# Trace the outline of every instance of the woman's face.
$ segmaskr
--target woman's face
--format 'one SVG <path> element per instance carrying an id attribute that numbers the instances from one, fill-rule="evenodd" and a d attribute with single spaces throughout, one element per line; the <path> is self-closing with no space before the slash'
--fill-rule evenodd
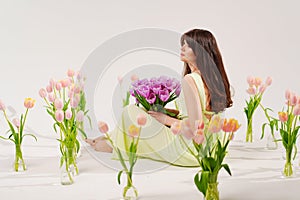
<path id="1" fill-rule="evenodd" d="M 181 52 L 180 57 L 181 61 L 188 63 L 196 63 L 196 57 L 193 51 L 188 45 L 184 39 L 184 43 L 182 47 L 181 48 Z"/>

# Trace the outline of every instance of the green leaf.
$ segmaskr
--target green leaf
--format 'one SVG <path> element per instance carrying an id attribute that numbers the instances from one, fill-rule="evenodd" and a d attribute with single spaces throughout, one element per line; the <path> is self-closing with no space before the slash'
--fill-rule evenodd
<path id="1" fill-rule="evenodd" d="M 35 136 L 32 134 L 25 134 L 24 133 L 23 138 L 26 136 L 30 136 L 33 137 L 36 141 L 37 143 L 37 139 L 36 136 Z"/>
<path id="2" fill-rule="evenodd" d="M 121 183 L 121 176 L 124 171 L 122 169 L 118 174 L 117 179 L 119 186 Z"/>
<path id="3" fill-rule="evenodd" d="M 232 175 L 229 167 L 228 164 L 222 164 L 221 167 L 222 167 L 227 171 L 230 176 Z"/>
<path id="4" fill-rule="evenodd" d="M 199 180 L 199 176 L 198 172 L 194 178 L 194 181 L 199 191 L 203 193 L 204 197 L 206 194 L 206 193 L 208 182 L 209 172 L 207 171 L 203 171 L 201 172 L 200 181 Z"/>
<path id="5" fill-rule="evenodd" d="M 267 124 L 268 123 L 264 123 L 262 126 L 262 134 L 260 138 L 261 139 L 263 139 L 264 135 L 265 127 Z"/>

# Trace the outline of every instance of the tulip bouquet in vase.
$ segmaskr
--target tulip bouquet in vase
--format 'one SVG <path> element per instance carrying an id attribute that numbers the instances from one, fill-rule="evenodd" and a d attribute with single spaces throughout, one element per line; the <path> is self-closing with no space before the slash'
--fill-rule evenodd
<path id="1" fill-rule="evenodd" d="M 298 96 L 294 93 L 289 90 L 287 90 L 285 94 L 287 107 L 285 111 L 278 112 L 278 115 L 280 123 L 280 133 L 281 137 L 280 141 L 282 141 L 282 143 L 286 151 L 286 162 L 284 167 L 283 174 L 285 177 L 289 177 L 293 176 L 293 170 L 292 159 L 295 159 L 297 152 L 296 143 L 300 126 L 298 125 L 300 112 L 300 97 Z M 294 154 L 292 157 L 293 148 L 294 150 Z"/>
<path id="2" fill-rule="evenodd" d="M 253 77 L 249 76 L 247 80 L 249 86 L 247 90 L 247 92 L 250 96 L 250 100 L 246 102 L 246 106 L 244 109 L 247 119 L 247 127 L 246 138 L 246 142 L 252 142 L 253 140 L 253 131 L 252 127 L 253 123 L 253 115 L 255 111 L 260 104 L 262 99 L 263 94 L 268 86 L 271 85 L 272 81 L 271 77 L 267 78 L 265 83 L 263 85 L 261 78 L 257 77 Z"/>
<path id="3" fill-rule="evenodd" d="M 1 139 L 8 140 L 12 141 L 15 145 L 15 155 L 14 170 L 17 171 L 21 170 L 25 171 L 26 170 L 26 166 L 23 158 L 22 147 L 22 143 L 25 136 L 30 136 L 37 140 L 37 138 L 32 134 L 25 134 L 24 132 L 25 124 L 27 117 L 29 109 L 33 108 L 34 104 L 35 104 L 35 100 L 31 98 L 26 98 L 24 102 L 24 106 L 26 109 L 25 114 L 21 114 L 21 115 L 20 119 L 16 118 L 14 118 L 11 122 L 7 115 L 6 111 L 6 107 L 4 103 L 0 100 L 0 109 L 3 113 L 6 121 L 9 127 L 9 131 L 7 131 L 11 134 L 6 138 L 7 137 L 0 136 Z"/>
<path id="4" fill-rule="evenodd" d="M 177 79 L 164 76 L 157 77 L 159 78 L 154 77 L 149 80 L 145 79 L 137 80 L 132 83 L 132 87 L 130 90 L 131 95 L 136 98 L 137 105 L 142 105 L 147 111 L 151 110 L 164 113 L 172 117 L 176 117 L 179 113 L 177 110 L 171 109 L 166 109 L 165 106 L 170 102 L 174 100 L 179 96 L 181 91 L 181 87 L 180 83 Z"/>
<path id="5" fill-rule="evenodd" d="M 179 134 L 181 140 L 188 150 L 195 158 L 199 164 L 201 170 L 196 174 L 194 178 L 194 182 L 198 189 L 204 196 L 206 200 L 219 200 L 218 181 L 218 176 L 219 172 L 223 167 L 231 176 L 231 172 L 228 164 L 223 163 L 225 157 L 227 153 L 227 150 L 229 143 L 234 137 L 234 133 L 239 129 L 240 125 L 236 119 L 226 119 L 222 118 L 218 115 L 214 115 L 208 123 L 206 124 L 198 120 L 195 124 L 195 132 L 193 133 L 191 129 L 187 128 L 186 123 L 182 122 L 176 122 L 172 124 L 171 129 L 174 134 Z M 192 139 L 194 149 L 190 146 L 189 146 L 183 137 L 185 137 L 188 139 Z"/>
<path id="6" fill-rule="evenodd" d="M 138 146 L 140 138 L 141 128 L 146 124 L 147 120 L 146 116 L 143 114 L 138 114 L 136 121 L 137 127 L 135 124 L 131 124 L 128 128 L 128 132 L 126 132 L 123 119 L 122 122 L 122 126 L 123 134 L 129 135 L 130 141 L 125 141 L 125 156 L 122 152 L 118 146 L 113 141 L 108 133 L 108 127 L 106 123 L 101 121 L 98 124 L 99 131 L 104 134 L 106 138 L 110 143 L 117 155 L 122 167 L 122 169 L 118 174 L 117 178 L 118 184 L 121 184 L 121 175 L 124 173 L 126 176 L 127 182 L 122 194 L 123 200 L 133 200 L 138 198 L 138 192 L 136 188 L 133 183 L 133 170 L 138 158 L 137 152 L 138 150 Z M 126 164 L 126 160 L 128 160 L 128 164 Z"/>
<path id="7" fill-rule="evenodd" d="M 74 78 L 74 74 L 72 70 L 68 72 L 68 77 L 59 81 L 54 81 L 54 79 L 51 79 L 45 90 L 44 88 L 40 89 L 39 94 L 44 100 L 46 104 L 45 107 L 48 113 L 54 121 L 53 127 L 55 132 L 59 133 L 59 138 L 57 139 L 60 143 L 60 146 L 59 146 L 61 154 L 60 164 L 61 172 L 61 183 L 64 185 L 72 184 L 74 181 L 74 175 L 78 174 L 78 169 L 76 161 L 78 153 L 80 149 L 80 144 L 77 137 L 79 131 L 86 139 L 86 134 L 80 127 L 86 113 L 80 109 L 79 105 L 82 97 L 83 87 Z"/>

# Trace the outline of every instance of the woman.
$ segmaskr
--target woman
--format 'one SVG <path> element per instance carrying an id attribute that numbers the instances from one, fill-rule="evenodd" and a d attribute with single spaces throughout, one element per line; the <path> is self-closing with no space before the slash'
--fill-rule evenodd
<path id="1" fill-rule="evenodd" d="M 184 96 L 186 108 L 188 116 L 184 121 L 182 131 L 186 134 L 193 134 L 195 130 L 195 122 L 199 120 L 207 121 L 211 118 L 212 114 L 222 112 L 227 108 L 232 106 L 232 102 L 230 92 L 230 86 L 223 64 L 222 58 L 215 39 L 213 35 L 208 30 L 194 29 L 182 35 L 181 40 L 181 52 L 180 57 L 184 64 L 184 70 L 182 84 L 182 89 Z M 174 165 L 185 166 L 196 166 L 197 162 L 191 154 L 186 151 L 186 147 L 181 142 L 179 137 L 175 136 L 168 127 L 179 120 L 159 112 L 148 111 L 146 126 L 142 130 L 138 150 L 139 155 L 146 158 L 170 163 Z M 127 127 L 132 124 L 137 114 L 145 111 L 133 105 L 124 108 L 123 117 L 123 125 L 115 129 L 111 134 L 113 139 L 120 149 L 125 149 L 127 137 L 122 130 L 128 130 Z M 95 140 L 87 140 L 95 149 L 101 151 L 112 152 L 112 149 L 102 137 Z"/>

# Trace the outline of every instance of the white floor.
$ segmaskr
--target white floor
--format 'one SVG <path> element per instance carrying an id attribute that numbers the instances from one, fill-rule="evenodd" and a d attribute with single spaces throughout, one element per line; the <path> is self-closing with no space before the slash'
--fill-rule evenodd
<path id="1" fill-rule="evenodd" d="M 60 154 L 58 150 L 58 143 L 54 137 L 38 136 L 38 143 L 34 142 L 28 137 L 24 142 L 23 151 L 28 170 L 24 172 L 14 172 L 12 166 L 14 159 L 14 144 L 0 140 L 0 200 L 28 199 L 33 200 L 61 199 L 106 200 L 120 199 L 122 190 L 125 182 L 121 185 L 117 184 L 117 169 L 120 168 L 118 161 L 111 160 L 110 154 L 106 153 L 95 152 L 83 142 L 81 155 L 78 160 L 78 166 L 81 173 L 76 177 L 74 185 L 64 186 L 60 184 L 59 169 L 59 162 Z M 231 169 L 233 176 L 229 176 L 223 169 L 219 176 L 219 186 L 220 196 L 222 200 L 260 199 L 265 200 L 270 199 L 274 200 L 287 199 L 292 200 L 300 199 L 300 178 L 299 157 L 294 161 L 296 177 L 290 178 L 283 178 L 281 172 L 285 162 L 282 158 L 282 148 L 275 150 L 266 150 L 264 142 L 256 142 L 252 144 L 246 144 L 243 142 L 231 142 L 229 154 L 226 160 Z M 196 188 L 193 182 L 194 174 L 199 170 L 196 168 L 184 168 L 176 167 L 148 160 L 139 160 L 135 168 L 134 183 L 138 190 L 139 194 L 141 200 L 175 200 L 186 199 L 190 200 L 203 199 L 202 195 Z"/>

